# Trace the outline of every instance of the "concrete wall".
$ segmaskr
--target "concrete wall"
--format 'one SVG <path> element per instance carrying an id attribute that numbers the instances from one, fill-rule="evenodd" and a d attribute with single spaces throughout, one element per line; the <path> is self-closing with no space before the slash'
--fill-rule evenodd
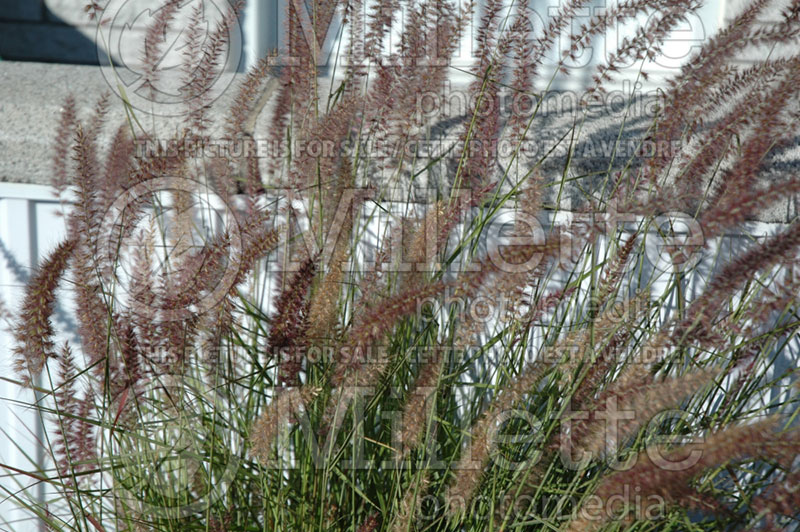
<path id="1" fill-rule="evenodd" d="M 109 21 L 115 29 L 109 41 L 103 39 L 96 20 L 90 20 L 84 9 L 88 0 L 4 0 L 0 12 L 0 55 L 3 59 L 81 64 L 106 64 L 110 57 L 133 67 L 140 57 L 142 39 L 148 23 L 161 4 L 161 0 L 104 0 L 105 11 L 101 18 Z M 245 36 L 244 64 L 249 65 L 272 48 L 276 47 L 283 36 L 282 25 L 285 0 L 247 0 L 241 30 Z M 691 48 L 693 39 L 706 39 L 717 30 L 721 23 L 729 21 L 747 4 L 749 0 L 709 0 L 699 12 L 698 17 L 689 19 L 666 51 L 672 57 L 681 57 L 685 49 Z M 216 12 L 226 9 L 229 0 L 194 0 L 187 3 L 187 12 L 193 4 L 203 3 L 209 20 L 215 20 Z M 761 18 L 763 23 L 770 24 L 779 20 L 781 11 L 790 0 L 774 0 Z M 552 9 L 558 8 L 559 0 L 540 0 L 530 3 L 534 10 L 545 20 Z M 584 10 L 587 18 L 612 4 L 612 0 L 597 0 Z M 608 42 L 617 42 L 635 25 L 631 24 L 627 29 L 610 28 L 605 37 Z M 595 44 L 595 63 L 603 54 L 605 43 L 599 38 Z M 469 45 L 465 44 L 462 51 L 465 56 L 469 55 Z M 681 61 L 662 65 L 668 70 Z M 741 61 L 748 62 L 753 57 L 743 56 Z"/>
<path id="2" fill-rule="evenodd" d="M 95 29 L 83 12 L 80 0 L 6 0 L 0 10 L 0 56 L 4 59 L 42 61 L 55 61 L 72 63 L 95 64 L 99 61 L 93 39 Z M 76 15 L 81 15 L 82 21 L 76 21 Z"/>
<path id="3" fill-rule="evenodd" d="M 96 45 L 98 30 L 97 22 L 90 20 L 83 7 L 88 3 L 81 0 L 11 0 L 2 3 L 7 4 L 0 12 L 0 57 L 13 60 L 90 64 L 108 63 L 107 50 Z M 126 32 L 128 43 L 122 47 L 132 49 L 134 44 L 141 41 L 144 29 L 141 21 L 135 24 Z M 153 3 L 146 0 L 134 0 L 133 4 L 142 4 Z"/>
<path id="4" fill-rule="evenodd" d="M 107 145 L 118 127 L 126 122 L 125 108 L 118 94 L 118 87 L 110 70 L 98 67 L 2 61 L 0 68 L 0 182 L 50 184 L 52 160 L 51 146 L 64 100 L 71 93 L 76 99 L 79 117 L 87 119 L 101 94 L 106 91 L 112 95 L 109 114 L 101 145 Z M 635 148 L 645 135 L 653 119 L 654 101 L 644 94 L 629 103 L 630 95 L 620 91 L 618 102 L 595 107 L 585 119 L 574 108 L 575 93 L 563 92 L 546 101 L 531 127 L 530 135 L 540 156 L 555 145 L 577 123 L 581 124 L 580 136 L 572 154 L 571 167 L 572 175 L 594 174 L 595 178 L 584 178 L 580 185 L 587 188 L 593 181 L 603 181 L 606 169 L 619 170 L 628 163 L 630 147 Z M 128 99 L 134 103 L 137 118 L 166 140 L 180 125 L 181 105 L 162 105 L 152 112 L 156 104 L 127 92 Z M 797 171 L 800 160 L 800 137 L 776 150 L 771 157 L 769 179 L 780 179 Z M 224 124 L 225 116 L 241 74 L 232 74 L 215 85 L 217 101 L 211 116 L 218 125 Z M 797 197 L 788 197 L 763 216 L 762 221 L 787 222 L 798 214 Z M 553 178 L 562 172 L 566 150 L 560 149 L 547 158 L 542 169 Z M 420 176 L 414 181 L 420 188 L 447 186 L 442 180 L 452 173 L 433 168 L 430 174 L 431 183 Z M 271 129 L 268 105 L 256 121 L 255 138 L 267 138 Z M 450 140 L 457 139 L 459 132 L 459 119 L 443 124 L 438 134 Z M 562 207 L 567 208 L 584 193 L 578 187 L 570 187 L 562 195 Z M 405 182 L 400 182 L 397 192 L 398 198 L 406 197 Z M 329 81 L 322 80 L 320 91 L 326 94 Z M 621 151 L 612 157 L 619 136 Z M 263 170 L 267 170 L 267 159 L 261 160 Z M 453 92 L 460 90 L 454 83 Z"/>
<path id="5" fill-rule="evenodd" d="M 5 0 L 0 15 L 0 55 L 3 59 L 84 64 L 106 64 L 110 57 L 116 62 L 133 66 L 140 59 L 142 39 L 148 23 L 161 4 L 162 0 L 102 0 L 105 10 L 99 18 L 109 22 L 101 29 L 95 20 L 90 20 L 84 10 L 87 0 Z M 286 0 L 247 0 L 241 27 L 244 38 L 244 64 L 251 65 L 259 57 L 278 46 L 284 39 L 283 23 Z M 692 46 L 694 41 L 705 39 L 717 29 L 727 0 L 709 0 L 696 16 L 690 17 L 665 50 L 673 59 L 657 66 L 656 70 L 671 70 Z M 576 64 L 595 64 L 603 59 L 623 37 L 635 31 L 637 25 L 647 23 L 647 18 L 639 18 L 636 23 L 610 28 L 592 43 L 592 50 L 582 55 Z M 537 27 L 545 24 L 558 8 L 562 0 L 536 0 L 530 3 L 535 15 L 533 23 Z M 472 28 L 467 29 L 465 39 L 456 55 L 466 64 L 473 58 L 473 44 L 480 13 L 478 8 Z M 594 0 L 578 12 L 578 23 L 587 22 L 590 17 L 600 15 L 615 0 Z M 203 4 L 209 20 L 215 20 L 215 13 L 226 8 L 230 0 L 187 0 L 185 10 L 189 12 L 193 5 Z M 589 78 L 578 72 L 568 81 L 573 84 L 585 83 Z"/>
<path id="6" fill-rule="evenodd" d="M 92 21 L 85 10 L 87 0 L 4 0 L 0 12 L 0 57 L 6 60 L 52 62 L 78 64 L 108 64 L 110 57 L 116 64 L 135 69 L 139 66 L 143 51 L 142 47 L 146 30 L 163 3 L 161 0 L 107 0 L 100 3 L 106 8 L 99 17 Z M 194 5 L 202 4 L 208 27 L 213 30 L 224 11 L 229 8 L 228 0 L 196 0 L 185 4 L 176 20 L 175 29 L 166 36 L 167 41 L 174 42 L 175 53 L 166 55 L 168 60 L 173 61 L 179 57 L 178 50 L 182 42 L 181 32 Z M 231 33 L 236 47 L 241 48 L 241 28 L 237 27 Z M 238 62 L 230 67 L 236 70 L 240 66 Z"/>

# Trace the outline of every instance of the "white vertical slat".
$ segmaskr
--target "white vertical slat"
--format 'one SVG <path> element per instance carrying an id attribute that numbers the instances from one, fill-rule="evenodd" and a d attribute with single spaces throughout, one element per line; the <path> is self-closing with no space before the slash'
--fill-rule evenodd
<path id="1" fill-rule="evenodd" d="M 244 39 L 243 48 L 243 59 L 247 68 L 252 67 L 259 60 L 278 47 L 279 39 L 279 29 L 283 20 L 284 0 L 248 0 L 244 12 L 241 26 Z"/>
<path id="2" fill-rule="evenodd" d="M 49 187 L 44 186 L 4 183 L 0 187 L 0 297 L 13 315 L 18 309 L 24 286 L 34 267 L 64 236 L 64 219 L 56 213 L 60 208 Z M 0 380 L 0 428 L 5 432 L 0 432 L 0 463 L 25 471 L 34 473 L 47 465 L 44 455 L 42 429 L 38 415 L 30 406 L 36 399 L 32 391 L 5 380 Z M 44 486 L 28 476 L 0 468 L 0 529 L 27 532 L 40 529 L 40 523 L 18 509 L 19 497 L 24 500 L 41 501 L 45 495 Z M 17 379 L 13 367 L 13 340 L 4 322 L 0 328 L 0 376 L 12 380 Z M 66 329 L 58 319 L 53 321 L 57 331 Z M 68 316 L 71 310 L 58 308 L 57 315 Z"/>
<path id="3" fill-rule="evenodd" d="M 0 197 L 0 244 L 2 248 L 0 259 L 0 294 L 12 313 L 16 310 L 26 281 L 36 260 L 35 242 L 31 239 L 35 223 L 32 201 L 24 198 L 4 198 Z M 30 404 L 36 399 L 32 391 L 2 379 L 0 389 L 0 463 L 25 471 L 35 471 L 41 462 L 41 449 L 37 443 L 41 436 L 41 429 L 36 412 L 21 405 Z M 14 530 L 36 531 L 37 526 L 30 516 L 17 509 L 18 504 L 10 494 L 18 495 L 24 499 L 37 498 L 41 495 L 41 487 L 19 491 L 24 487 L 31 487 L 36 482 L 29 477 L 4 469 L 0 478 L 0 487 L 3 493 L 0 499 L 0 526 Z M 13 369 L 13 342 L 5 327 L 0 332 L 0 376 L 11 379 L 17 378 Z"/>
<path id="4" fill-rule="evenodd" d="M 33 204 L 33 212 L 35 223 L 33 240 L 36 246 L 36 251 L 39 262 L 67 237 L 62 205 L 51 201 L 38 201 Z M 61 280 L 52 322 L 57 335 L 57 346 L 61 346 L 65 340 L 69 340 L 71 347 L 76 348 L 75 311 L 69 288 L 71 279 L 67 278 Z M 42 439 L 45 448 L 50 449 L 59 427 L 52 422 L 52 415 L 45 419 L 45 433 Z M 51 389 L 57 384 L 50 379 L 57 380 L 59 364 L 53 360 L 49 365 L 49 371 L 42 374 L 42 388 Z M 61 501 L 62 497 L 53 485 L 44 485 L 40 494 L 43 501 Z M 49 452 L 45 452 L 40 457 L 42 467 L 54 474 L 54 465 Z M 57 506 L 49 506 L 53 514 L 59 515 Z M 47 408 L 53 408 L 52 400 L 44 403 Z"/>

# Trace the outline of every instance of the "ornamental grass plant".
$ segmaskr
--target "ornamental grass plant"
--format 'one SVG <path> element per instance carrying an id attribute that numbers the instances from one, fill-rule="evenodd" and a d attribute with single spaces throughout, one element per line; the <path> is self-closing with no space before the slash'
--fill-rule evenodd
<path id="1" fill-rule="evenodd" d="M 797 528 L 800 506 L 796 385 L 800 225 L 796 220 L 755 236 L 751 222 L 800 189 L 798 175 L 775 173 L 778 157 L 798 137 L 800 2 L 787 4 L 777 26 L 759 23 L 769 2 L 755 0 L 704 43 L 662 88 L 639 143 L 657 148 L 621 153 L 627 100 L 606 168 L 584 174 L 576 160 L 587 118 L 605 105 L 607 90 L 632 68 L 641 81 L 673 31 L 702 7 L 697 0 L 621 0 L 585 20 L 586 0 L 564 1 L 541 28 L 528 0 L 466 4 L 448 0 L 286 3 L 286 54 L 267 56 L 239 80 L 230 109 L 214 114 L 219 102 L 205 96 L 218 75 L 237 5 L 202 39 L 200 11 L 188 12 L 181 77 L 187 101 L 179 128 L 156 131 L 129 103 L 102 96 L 91 116 L 81 116 L 72 97 L 66 99 L 53 143 L 53 184 L 63 201 L 67 237 L 40 262 L 18 305 L 8 304 L 15 342 L 16 384 L 35 391 L 34 408 L 46 428 L 39 443 L 50 461 L 14 471 L 21 489 L 5 492 L 31 519 L 4 523 L 8 530 L 186 531 L 785 530 Z M 595 39 L 623 22 L 637 28 L 601 63 L 570 113 L 568 134 L 544 142 L 539 108 Z M 142 47 L 145 79 L 155 88 L 166 33 L 187 6 L 171 0 L 157 11 Z M 340 14 L 342 35 L 330 70 L 322 72 L 319 49 L 332 19 Z M 465 77 L 466 113 L 454 116 L 445 109 L 454 73 Z M 59 302 L 74 308 L 75 331 L 65 337 L 53 323 Z M 452 64 L 474 21 L 474 60 L 466 70 Z M 764 49 L 789 49 L 744 66 L 733 64 L 740 53 Z M 265 140 L 270 156 L 235 148 L 208 155 L 200 146 L 251 146 Z M 125 104 L 128 123 L 108 123 L 108 110 Z M 86 11 L 103 25 L 105 6 L 93 2 Z M 109 128 L 116 132 L 109 146 L 99 140 Z M 751 235 L 729 244 L 731 233 Z"/>

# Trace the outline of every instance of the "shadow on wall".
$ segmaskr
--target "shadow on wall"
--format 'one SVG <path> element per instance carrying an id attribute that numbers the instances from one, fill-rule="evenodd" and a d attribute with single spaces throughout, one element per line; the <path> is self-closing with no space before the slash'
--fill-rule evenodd
<path id="1" fill-rule="evenodd" d="M 100 51 L 90 37 L 96 32 L 96 28 L 84 13 L 82 6 L 75 2 L 74 12 L 76 16 L 85 19 L 85 25 L 79 26 L 58 16 L 46 5 L 44 0 L 4 0 L 0 12 L 0 56 L 5 60 L 68 63 L 75 64 L 96 65 L 101 63 L 108 64 L 108 57 L 104 52 Z"/>

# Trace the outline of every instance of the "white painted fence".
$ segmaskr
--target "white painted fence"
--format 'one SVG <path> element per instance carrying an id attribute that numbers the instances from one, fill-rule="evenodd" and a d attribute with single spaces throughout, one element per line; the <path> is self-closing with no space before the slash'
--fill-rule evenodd
<path id="1" fill-rule="evenodd" d="M 32 392 L 14 383 L 16 376 L 13 367 L 13 340 L 4 327 L 0 332 L 0 436 L 0 463 L 6 466 L 0 474 L 0 531 L 12 530 L 25 532 L 37 530 L 36 521 L 16 508 L 22 500 L 33 499 L 39 501 L 48 500 L 51 495 L 45 485 L 26 473 L 35 473 L 51 466 L 43 451 L 48 447 L 42 443 L 46 437 L 37 412 L 29 406 L 37 399 Z M 0 296 L 12 313 L 18 304 L 25 284 L 33 268 L 64 236 L 64 218 L 59 214 L 63 208 L 47 187 L 35 185 L 0 184 Z M 692 299 L 699 294 L 710 271 L 715 270 L 715 260 L 723 263 L 737 254 L 752 236 L 771 234 L 783 228 L 783 224 L 753 223 L 746 226 L 746 235 L 728 237 L 704 255 L 704 262 L 697 270 L 703 273 L 687 280 L 687 291 Z M 768 375 L 779 375 L 788 368 L 797 366 L 800 353 L 800 341 L 795 337 L 782 349 L 774 365 L 767 370 Z M 59 298 L 54 323 L 63 340 L 74 333 L 75 328 L 68 298 Z M 480 380 L 493 377 L 496 373 L 490 357 L 475 368 L 474 378 Z M 499 238 L 499 228 L 510 221 L 502 212 L 498 218 L 503 223 L 488 229 L 487 242 L 496 243 Z M 762 397 L 767 405 L 786 393 L 786 386 L 781 386 Z M 646 275 L 658 278 L 658 265 L 655 259 Z M 376 226 L 368 240 L 374 240 L 379 233 Z M 661 280 L 652 285 L 655 292 L 659 292 Z M 397 213 L 396 205 L 387 207 Z"/>
<path id="2" fill-rule="evenodd" d="M 25 284 L 38 260 L 62 239 L 64 232 L 63 219 L 57 215 L 61 207 L 47 186 L 1 183 L 0 188 L 0 297 L 9 306 L 8 310 L 13 313 L 19 302 Z M 0 425 L 0 463 L 22 471 L 34 473 L 46 464 L 41 443 L 43 435 L 38 413 L 29 406 L 35 399 L 33 392 L 12 383 L 17 378 L 13 369 L 12 339 L 4 325 L 0 332 Z M 34 497 L 40 499 L 45 496 L 45 486 L 32 478 L 6 467 L 0 474 L 0 530 L 7 530 L 8 525 L 25 532 L 38 529 L 29 516 L 16 509 L 18 505 L 16 497 Z M 56 316 L 56 326 L 64 330 L 70 315 L 61 307 Z"/>

